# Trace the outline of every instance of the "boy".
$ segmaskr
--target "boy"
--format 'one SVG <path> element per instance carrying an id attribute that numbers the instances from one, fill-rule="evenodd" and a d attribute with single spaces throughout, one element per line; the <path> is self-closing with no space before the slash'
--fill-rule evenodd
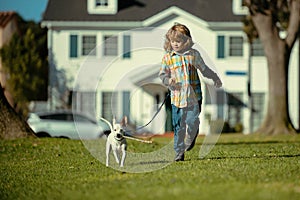
<path id="1" fill-rule="evenodd" d="M 216 87 L 221 87 L 222 83 L 218 76 L 205 64 L 199 52 L 192 48 L 193 43 L 189 29 L 184 25 L 177 23 L 169 29 L 166 35 L 164 47 L 166 53 L 162 60 L 162 64 L 160 69 L 159 76 L 164 84 L 169 87 L 171 93 L 172 115 L 172 122 L 174 130 L 174 139 L 175 161 L 184 161 L 184 152 L 191 150 L 194 146 L 198 134 L 200 121 L 199 119 L 199 115 L 201 111 L 202 98 L 201 85 L 197 70 L 198 68 L 204 76 L 213 80 Z"/>

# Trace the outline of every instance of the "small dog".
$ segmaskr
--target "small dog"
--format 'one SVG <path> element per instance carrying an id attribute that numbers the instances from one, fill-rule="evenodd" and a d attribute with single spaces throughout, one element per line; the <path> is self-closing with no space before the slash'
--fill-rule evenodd
<path id="1" fill-rule="evenodd" d="M 127 144 L 126 140 L 124 136 L 125 131 L 122 128 L 127 126 L 127 117 L 125 116 L 122 120 L 120 124 L 117 124 L 115 118 L 113 120 L 112 129 L 110 134 L 108 135 L 106 143 L 106 166 L 109 166 L 109 156 L 111 149 L 113 152 L 113 154 L 117 163 L 121 166 L 119 167 L 124 167 L 124 164 L 126 156 L 126 152 Z M 122 153 L 121 162 L 119 158 L 121 156 L 121 152 Z"/>

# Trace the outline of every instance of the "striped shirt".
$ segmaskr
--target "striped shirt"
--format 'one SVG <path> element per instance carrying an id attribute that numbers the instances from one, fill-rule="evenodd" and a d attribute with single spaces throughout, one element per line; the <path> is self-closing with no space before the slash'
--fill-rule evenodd
<path id="1" fill-rule="evenodd" d="M 176 80 L 175 86 L 170 86 L 169 88 L 171 91 L 171 103 L 175 106 L 181 108 L 196 104 L 202 97 L 201 85 L 197 70 L 198 69 L 202 72 L 207 68 L 199 52 L 194 49 L 190 49 L 184 53 L 180 54 L 174 51 L 168 52 L 163 57 L 159 75 L 165 85 L 169 87 L 169 79 L 174 77 Z"/>

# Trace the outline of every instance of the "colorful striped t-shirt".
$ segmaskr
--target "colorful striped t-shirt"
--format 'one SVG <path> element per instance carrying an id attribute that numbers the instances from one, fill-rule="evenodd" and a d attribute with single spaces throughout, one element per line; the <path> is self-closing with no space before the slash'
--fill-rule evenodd
<path id="1" fill-rule="evenodd" d="M 169 86 L 169 79 L 175 77 L 176 81 L 175 86 L 169 88 L 171 91 L 171 103 L 175 106 L 181 108 L 196 104 L 202 97 L 201 85 L 197 69 L 201 71 L 205 70 L 206 66 L 199 52 L 195 49 L 191 49 L 182 54 L 180 54 L 174 51 L 168 52 L 163 57 L 159 75 L 165 85 Z"/>

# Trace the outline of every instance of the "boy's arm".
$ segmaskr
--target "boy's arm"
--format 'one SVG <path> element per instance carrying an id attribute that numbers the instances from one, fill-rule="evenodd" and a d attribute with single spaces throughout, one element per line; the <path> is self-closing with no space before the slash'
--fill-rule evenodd
<path id="1" fill-rule="evenodd" d="M 220 87 L 222 86 L 222 83 L 220 79 L 217 74 L 213 71 L 207 66 L 199 53 L 197 53 L 196 60 L 196 68 L 199 69 L 204 77 L 211 79 L 214 81 L 214 85 L 219 88 Z"/>
<path id="2" fill-rule="evenodd" d="M 205 71 L 201 71 L 203 75 L 204 76 L 208 78 L 213 80 L 214 81 L 214 85 L 218 88 L 222 87 L 222 83 L 220 79 L 216 73 L 212 71 L 209 67 L 206 66 L 204 70 Z"/>
<path id="3" fill-rule="evenodd" d="M 159 76 L 162 81 L 164 85 L 168 86 L 169 84 L 169 80 L 170 78 L 165 71 L 164 69 L 163 71 L 162 67 L 159 73 Z"/>
<path id="4" fill-rule="evenodd" d="M 166 62 L 165 58 L 163 58 L 161 66 L 159 73 L 159 76 L 162 81 L 164 85 L 169 86 L 170 76 L 170 71 L 169 67 Z"/>

